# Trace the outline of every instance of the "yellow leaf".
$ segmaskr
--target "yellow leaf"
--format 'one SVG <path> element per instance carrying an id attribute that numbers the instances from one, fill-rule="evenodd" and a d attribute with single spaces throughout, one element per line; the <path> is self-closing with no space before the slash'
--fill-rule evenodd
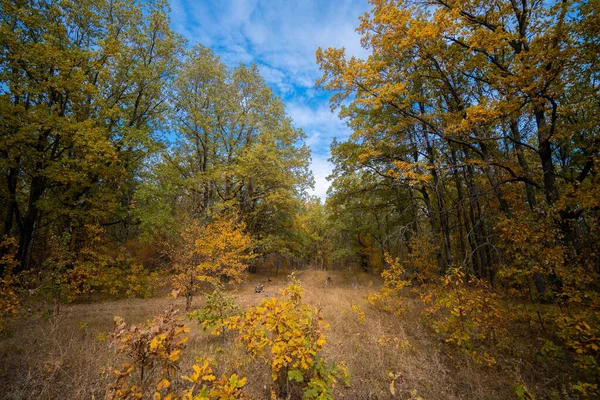
<path id="1" fill-rule="evenodd" d="M 157 348 L 160 342 L 160 340 L 156 337 L 154 337 L 151 342 L 150 345 L 150 349 L 151 351 L 155 351 Z"/>
<path id="2" fill-rule="evenodd" d="M 161 390 L 165 388 L 168 388 L 170 385 L 171 384 L 169 380 L 163 378 L 163 379 L 160 380 L 157 386 L 157 390 Z"/>
<path id="3" fill-rule="evenodd" d="M 168 357 L 170 361 L 174 362 L 178 360 L 179 359 L 179 355 L 181 352 L 181 350 L 176 350 L 171 353 L 170 353 L 169 357 Z"/>
<path id="4" fill-rule="evenodd" d="M 186 343 L 189 339 L 189 337 L 185 336 L 187 337 L 184 337 L 176 344 L 179 345 Z"/>

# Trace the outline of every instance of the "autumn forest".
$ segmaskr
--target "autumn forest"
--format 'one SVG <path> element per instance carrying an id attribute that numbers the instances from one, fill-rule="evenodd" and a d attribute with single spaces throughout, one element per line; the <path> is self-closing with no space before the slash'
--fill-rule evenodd
<path id="1" fill-rule="evenodd" d="M 171 6 L 167 0 L 0 0 L 0 398 L 7 399 L 580 399 L 600 397 L 600 88 L 600 1 L 476 0 L 369 0 L 368 12 L 353 21 L 366 57 L 357 57 L 342 47 L 315 47 L 312 63 L 320 74 L 313 88 L 324 96 L 351 134 L 328 143 L 332 169 L 326 199 L 310 194 L 314 184 L 309 141 L 256 63 L 228 63 L 211 46 L 185 38 L 173 28 Z"/>

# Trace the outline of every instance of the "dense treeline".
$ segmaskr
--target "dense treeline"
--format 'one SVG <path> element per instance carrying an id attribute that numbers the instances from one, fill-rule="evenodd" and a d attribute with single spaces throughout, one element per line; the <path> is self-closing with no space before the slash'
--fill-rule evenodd
<path id="1" fill-rule="evenodd" d="M 168 107 L 166 86 L 173 78 L 183 41 L 169 29 L 165 3 L 149 1 L 142 6 L 126 3 L 100 2 L 6 2 L 2 3 L 1 45 L 2 113 L 2 205 L 3 235 L 18 239 L 17 271 L 40 265 L 44 258 L 46 245 L 64 245 L 73 250 L 83 243 L 87 225 L 117 225 L 126 221 L 135 177 L 146 155 L 157 149 L 157 133 Z"/>
<path id="2" fill-rule="evenodd" d="M 55 291 L 66 285 L 75 297 L 107 288 L 112 294 L 128 288 L 114 286 L 121 280 L 143 272 L 146 267 L 168 271 L 173 254 L 179 253 L 186 228 L 197 223 L 205 224 L 221 214 L 233 215 L 253 238 L 253 251 L 261 255 L 276 253 L 288 257 L 299 250 L 296 239 L 295 220 L 312 177 L 307 168 L 311 154 L 301 142 L 305 135 L 287 118 L 283 104 L 270 90 L 254 65 L 228 68 L 213 52 L 199 44 L 189 44 L 169 27 L 169 3 L 162 1 L 125 2 L 103 1 L 3 1 L 1 11 L 0 42 L 2 137 L 0 144 L 0 207 L 2 215 L 2 256 L 10 257 L 12 272 L 33 271 L 39 287 L 48 276 Z"/>
<path id="3" fill-rule="evenodd" d="M 472 352 L 474 341 L 512 339 L 525 319 L 545 343 L 536 353 L 559 360 L 576 359 L 576 364 L 588 375 L 575 388 L 582 393 L 598 389 L 598 343 L 600 207 L 598 164 L 600 152 L 599 41 L 599 3 L 595 1 L 549 3 L 522 1 L 414 1 L 372 0 L 372 12 L 362 18 L 358 31 L 370 56 L 365 60 L 345 57 L 344 49 L 317 50 L 317 59 L 323 73 L 318 85 L 333 92 L 332 106 L 341 106 L 341 115 L 354 132 L 348 141 L 332 144 L 333 181 L 325 212 L 342 227 L 330 240 L 330 246 L 366 268 L 384 269 L 387 290 L 382 294 L 393 295 L 409 281 L 443 287 L 423 296 L 435 312 L 445 309 L 447 325 L 438 324 L 436 330 Z M 516 300 L 524 302 L 525 314 L 509 318 L 500 311 Z M 505 323 L 513 324 L 513 332 L 500 333 Z M 494 326 L 486 334 L 485 319 Z"/>
<path id="4" fill-rule="evenodd" d="M 332 144 L 335 167 L 330 202 L 331 212 L 348 220 L 345 226 L 352 231 L 358 249 L 372 247 L 389 252 L 411 252 L 416 243 L 424 239 L 429 243 L 438 274 L 444 274 L 452 267 L 464 267 L 469 274 L 495 282 L 496 274 L 509 266 L 525 274 L 535 273 L 540 286 L 542 280 L 560 282 L 573 272 L 565 267 L 582 268 L 585 276 L 600 272 L 600 259 L 597 254 L 599 193 L 596 167 L 599 151 L 598 43 L 597 4 L 593 2 L 563 2 L 552 5 L 522 2 L 436 2 L 424 4 L 419 2 L 373 1 L 373 14 L 364 17 L 359 30 L 363 35 L 363 45 L 373 53 L 368 60 L 345 59 L 343 50 L 318 50 L 317 57 L 324 74 L 319 84 L 336 92 L 332 104 L 342 106 L 342 116 L 355 132 L 348 142 Z M 548 261 L 544 250 L 561 248 L 561 258 Z"/>
<path id="5" fill-rule="evenodd" d="M 144 215 L 142 219 L 144 231 L 169 233 L 186 218 L 206 218 L 216 211 L 231 208 L 239 211 L 249 230 L 258 239 L 257 246 L 262 253 L 289 248 L 291 244 L 293 218 L 301 206 L 301 199 L 312 178 L 307 168 L 310 155 L 306 147 L 297 145 L 305 135 L 292 125 L 284 110 L 283 103 L 276 98 L 260 76 L 256 66 L 247 67 L 242 65 L 230 71 L 209 49 L 197 45 L 186 53 L 182 68 L 174 84 L 173 121 L 178 136 L 176 143 L 153 164 L 145 183 L 138 193 L 137 206 Z"/>

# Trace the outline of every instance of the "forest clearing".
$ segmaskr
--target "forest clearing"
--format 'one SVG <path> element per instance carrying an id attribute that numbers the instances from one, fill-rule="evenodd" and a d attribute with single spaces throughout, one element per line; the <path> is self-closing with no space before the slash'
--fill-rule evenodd
<path id="1" fill-rule="evenodd" d="M 434 398 L 459 399 L 492 399 L 515 398 L 514 382 L 533 382 L 537 391 L 549 390 L 548 382 L 558 379 L 554 376 L 546 375 L 536 367 L 535 360 L 515 359 L 509 369 L 475 363 L 466 355 L 450 351 L 421 320 L 417 299 L 405 298 L 407 311 L 400 317 L 370 307 L 366 299 L 381 283 L 378 278 L 358 273 L 306 270 L 297 274 L 305 291 L 303 301 L 321 310 L 321 316 L 331 327 L 325 331 L 326 344 L 323 349 L 323 357 L 329 362 L 345 361 L 349 378 L 348 385 L 340 381 L 335 391 L 337 398 L 353 399 Z M 145 322 L 173 307 L 185 315 L 185 299 L 169 297 L 123 300 L 64 306 L 59 316 L 53 317 L 42 309 L 22 323 L 11 338 L 0 343 L 0 356 L 3 361 L 0 382 L 6 398 L 103 398 L 107 382 L 101 378 L 103 370 L 110 365 L 117 365 L 119 359 L 108 337 L 114 326 L 113 317 L 118 314 L 131 324 Z M 234 370 L 241 376 L 251 376 L 244 388 L 249 399 L 266 399 L 271 397 L 271 375 L 268 365 L 253 359 L 236 344 L 235 337 L 229 332 L 223 337 L 203 332 L 196 321 L 186 321 L 190 337 L 180 363 L 181 372 L 190 370 L 194 357 L 209 357 L 216 362 L 218 373 Z M 237 304 L 244 309 L 257 305 L 267 297 L 277 297 L 287 284 L 286 277 L 253 276 L 250 280 L 232 293 Z M 255 283 L 265 285 L 264 293 L 255 293 Z M 327 276 L 332 276 L 333 285 L 325 286 Z M 193 307 L 200 307 L 203 299 L 198 299 Z"/>
<path id="2" fill-rule="evenodd" d="M 600 395 L 600 0 L 550 2 L 523 0 L 135 0 L 0 0 L 0 399 L 298 400 L 363 399 L 586 399 Z"/>

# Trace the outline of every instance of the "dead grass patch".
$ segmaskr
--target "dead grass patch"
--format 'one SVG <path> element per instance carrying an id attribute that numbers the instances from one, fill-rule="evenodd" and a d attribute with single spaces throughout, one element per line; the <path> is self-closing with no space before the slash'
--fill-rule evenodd
<path id="1" fill-rule="evenodd" d="M 515 372 L 477 365 L 465 356 L 451 351 L 421 324 L 418 302 L 407 297 L 405 315 L 398 317 L 375 310 L 365 302 L 364 298 L 380 284 L 379 279 L 362 273 L 315 271 L 302 271 L 296 274 L 305 289 L 304 301 L 321 309 L 324 320 L 330 324 L 323 356 L 330 362 L 345 362 L 350 372 L 351 384 L 348 388 L 340 384 L 336 390 L 336 398 L 351 399 L 407 399 L 416 394 L 426 399 L 506 399 L 515 397 L 512 391 Z M 120 315 L 130 324 L 149 320 L 172 305 L 183 313 L 186 300 L 164 297 L 145 300 L 135 299 L 63 306 L 58 318 L 40 312 L 19 321 L 12 336 L 0 341 L 0 384 L 3 399 L 54 399 L 59 398 L 80 399 L 103 398 L 106 385 L 101 373 L 103 367 L 119 364 L 115 354 L 104 338 L 112 329 L 114 315 Z M 181 362 L 183 372 L 190 369 L 195 357 L 209 356 L 217 362 L 216 374 L 235 372 L 248 378 L 246 391 L 251 399 L 267 399 L 272 380 L 269 369 L 261 360 L 254 359 L 236 346 L 234 333 L 216 337 L 202 331 L 195 321 L 188 322 L 190 339 Z M 227 293 L 234 295 L 238 304 L 245 309 L 268 297 L 278 296 L 287 283 L 284 276 L 252 275 L 244 285 Z M 254 293 L 254 286 L 259 282 L 265 285 L 264 293 Z M 353 306 L 357 305 L 364 316 L 362 322 Z M 198 307 L 203 299 L 196 297 L 192 307 Z M 333 285 L 325 286 L 327 275 L 332 277 Z M 389 391 L 393 379 L 395 398 Z"/>

